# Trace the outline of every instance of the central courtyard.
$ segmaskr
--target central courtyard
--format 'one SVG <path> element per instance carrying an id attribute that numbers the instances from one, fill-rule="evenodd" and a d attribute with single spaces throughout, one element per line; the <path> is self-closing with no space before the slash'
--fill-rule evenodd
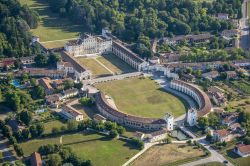
<path id="1" fill-rule="evenodd" d="M 186 108 L 184 103 L 178 98 L 170 94 L 160 87 L 157 83 L 152 80 L 148 78 L 140 77 L 126 79 L 122 80 L 118 80 L 96 84 L 95 87 L 97 88 L 107 95 L 112 97 L 118 109 L 123 112 L 129 114 L 142 117 L 157 118 L 162 118 L 167 112 L 172 114 L 175 118 L 182 115 L 186 112 Z"/>

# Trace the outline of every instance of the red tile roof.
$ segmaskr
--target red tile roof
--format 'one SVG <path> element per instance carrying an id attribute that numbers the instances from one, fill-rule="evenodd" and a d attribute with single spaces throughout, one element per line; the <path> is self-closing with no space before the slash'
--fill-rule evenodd
<path id="1" fill-rule="evenodd" d="M 228 135 L 229 135 L 229 131 L 226 129 L 222 129 L 220 130 L 216 130 L 215 133 L 217 133 L 220 137 L 224 137 Z"/>
<path id="2" fill-rule="evenodd" d="M 30 161 L 31 161 L 31 166 L 42 166 L 42 162 L 41 155 L 39 153 L 35 152 L 33 153 L 32 153 Z"/>
<path id="3" fill-rule="evenodd" d="M 237 145 L 238 150 L 242 153 L 245 154 L 249 154 L 250 152 L 250 145 L 238 144 L 240 145 Z"/>

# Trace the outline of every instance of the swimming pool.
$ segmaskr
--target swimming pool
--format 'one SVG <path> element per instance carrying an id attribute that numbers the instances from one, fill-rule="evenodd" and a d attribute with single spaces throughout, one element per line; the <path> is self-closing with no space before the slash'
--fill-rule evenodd
<path id="1" fill-rule="evenodd" d="M 21 89 L 25 87 L 21 85 L 19 81 L 15 79 L 15 80 L 12 81 L 11 84 L 12 85 L 16 87 L 16 88 L 20 88 Z"/>

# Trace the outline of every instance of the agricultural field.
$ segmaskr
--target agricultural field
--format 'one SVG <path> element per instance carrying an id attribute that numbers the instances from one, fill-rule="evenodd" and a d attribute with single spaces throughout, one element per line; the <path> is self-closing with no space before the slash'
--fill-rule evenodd
<path id="1" fill-rule="evenodd" d="M 185 144 L 167 144 L 163 145 L 156 145 L 152 147 L 143 154 L 137 159 L 133 162 L 132 166 L 152 165 L 156 166 L 165 165 L 172 165 L 171 163 L 179 162 L 187 160 L 190 161 L 197 159 L 205 154 L 204 153 L 203 151 L 199 149 L 195 149 L 192 147 Z"/>
<path id="2" fill-rule="evenodd" d="M 103 92 L 113 98 L 118 109 L 126 113 L 134 115 L 143 117 L 160 118 L 164 116 L 167 112 L 171 113 L 176 117 L 177 117 L 185 113 L 186 109 L 183 102 L 181 100 L 174 96 L 161 89 L 159 85 L 152 80 L 148 78 L 140 78 L 136 77 L 138 78 L 133 78 L 102 83 L 94 85 Z"/>
<path id="3" fill-rule="evenodd" d="M 81 33 L 84 29 L 83 25 L 76 25 L 71 22 L 66 18 L 62 18 L 58 17 L 58 15 L 54 13 L 52 13 L 46 0 L 19 0 L 22 5 L 23 5 L 27 4 L 29 7 L 33 9 L 39 14 L 40 18 L 40 22 L 38 28 L 34 29 L 31 30 L 32 34 L 40 37 L 40 42 L 59 40 L 63 40 L 78 37 L 80 31 Z"/>
<path id="4" fill-rule="evenodd" d="M 122 73 L 126 73 L 133 72 L 136 70 L 134 69 L 126 63 L 123 61 L 118 57 L 113 54 L 109 54 L 107 55 L 103 55 L 97 58 L 97 60 L 101 62 L 103 64 L 113 72 L 118 74 Z"/>
<path id="5" fill-rule="evenodd" d="M 112 72 L 107 69 L 103 66 L 98 63 L 94 58 L 78 58 L 80 62 L 84 67 L 92 72 L 92 76 L 95 78 L 96 77 L 107 75 L 112 75 Z"/>
<path id="6" fill-rule="evenodd" d="M 62 135 L 62 141 L 63 145 L 71 147 L 74 152 L 81 157 L 85 159 L 90 159 L 94 166 L 98 165 L 109 166 L 114 166 L 121 165 L 138 152 L 135 148 L 131 146 L 126 142 L 117 139 L 111 140 L 105 136 L 99 135 L 100 134 L 83 133 L 81 134 L 80 133 L 76 134 Z M 59 144 L 60 137 L 55 137 L 51 138 L 47 138 L 31 140 L 25 143 L 21 143 L 21 148 L 22 146 L 25 156 L 29 156 L 32 152 L 37 151 L 40 146 L 48 144 Z"/>
<path id="7" fill-rule="evenodd" d="M 236 88 L 237 88 L 244 93 L 249 94 L 250 94 L 250 83 L 249 83 L 246 81 L 242 81 L 244 80 L 240 81 L 232 81 L 231 84 Z"/>

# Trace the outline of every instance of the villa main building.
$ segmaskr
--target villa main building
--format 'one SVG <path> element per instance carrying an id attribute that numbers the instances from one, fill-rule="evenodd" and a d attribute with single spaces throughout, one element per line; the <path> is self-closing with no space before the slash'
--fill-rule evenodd
<path id="1" fill-rule="evenodd" d="M 87 34 L 81 35 L 79 39 L 70 41 L 69 42 L 65 44 L 64 48 L 66 52 L 74 57 L 88 57 L 95 56 L 108 53 L 112 53 L 121 59 L 132 67 L 138 71 L 142 71 L 143 69 L 149 65 L 148 63 L 137 54 L 132 51 L 127 47 L 125 46 L 126 44 L 121 41 L 111 34 L 108 30 L 104 29 L 102 31 L 102 35 L 100 36 L 93 36 L 89 34 Z"/>

